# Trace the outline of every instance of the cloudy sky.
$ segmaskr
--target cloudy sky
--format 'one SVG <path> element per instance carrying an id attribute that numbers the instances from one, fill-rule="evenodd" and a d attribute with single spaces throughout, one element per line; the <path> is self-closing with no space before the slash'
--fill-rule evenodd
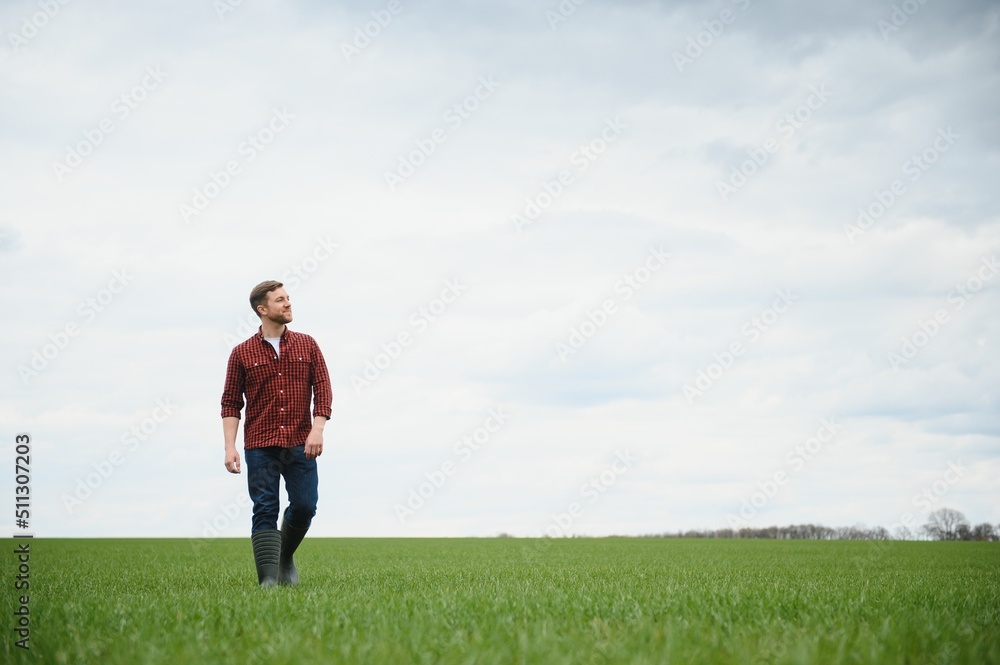
<path id="1" fill-rule="evenodd" d="M 160 2 L 15 0 L 0 7 L 0 264 L 7 291 L 1 414 L 8 465 L 14 466 L 16 433 L 31 436 L 31 531 L 42 536 L 246 537 L 250 522 L 245 477 L 225 472 L 219 403 L 228 352 L 257 329 L 246 296 L 262 279 L 283 279 L 296 310 L 291 328 L 314 335 L 326 355 L 336 395 L 320 468 L 320 502 L 313 533 L 324 536 L 604 535 L 811 522 L 833 525 L 917 525 L 937 506 L 959 508 L 971 522 L 1000 522 L 1000 446 L 998 333 L 1000 9 L 994 2 L 616 2 L 597 0 L 473 3 L 391 0 L 339 3 L 217 0 Z M 14 497 L 13 473 L 0 479 L 1 494 Z"/>

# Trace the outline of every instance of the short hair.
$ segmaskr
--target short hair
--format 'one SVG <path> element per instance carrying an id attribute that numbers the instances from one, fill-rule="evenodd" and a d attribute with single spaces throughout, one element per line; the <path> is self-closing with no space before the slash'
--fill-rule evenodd
<path id="1" fill-rule="evenodd" d="M 277 289 L 283 287 L 283 283 L 275 280 L 268 280 L 260 283 L 253 288 L 250 294 L 249 301 L 254 313 L 261 317 L 260 313 L 256 310 L 259 305 L 266 305 L 268 294 Z"/>

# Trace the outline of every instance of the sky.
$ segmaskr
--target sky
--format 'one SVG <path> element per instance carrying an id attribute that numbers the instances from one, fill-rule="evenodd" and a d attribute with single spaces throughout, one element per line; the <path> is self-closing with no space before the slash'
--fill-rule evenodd
<path id="1" fill-rule="evenodd" d="M 961 510 L 971 523 L 1000 523 L 999 332 L 1000 5 L 984 1 L 707 2 L 505 1 L 488 3 L 385 0 L 346 2 L 15 0 L 0 6 L 0 271 L 7 286 L 0 418 L 9 468 L 17 465 L 17 435 L 29 435 L 30 516 L 18 528 L 45 537 L 247 537 L 251 515 L 245 476 L 225 472 L 220 400 L 229 351 L 258 329 L 248 292 L 263 279 L 283 280 L 295 309 L 291 329 L 314 336 L 326 357 L 334 390 L 312 535 L 353 537 L 632 535 L 805 523 L 918 528 L 940 506 Z M 14 498 L 17 471 L 2 474 L 0 494 Z"/>

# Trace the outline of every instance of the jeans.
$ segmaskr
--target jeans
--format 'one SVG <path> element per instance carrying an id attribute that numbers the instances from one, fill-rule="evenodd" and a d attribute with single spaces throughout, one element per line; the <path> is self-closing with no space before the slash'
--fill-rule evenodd
<path id="1" fill-rule="evenodd" d="M 287 448 L 274 446 L 270 447 L 244 449 L 249 494 L 254 506 L 251 533 L 268 529 L 276 529 L 279 510 L 279 477 L 284 476 L 289 503 L 284 513 L 284 521 L 291 526 L 301 529 L 308 529 L 315 514 L 318 498 L 318 476 L 316 459 L 306 459 L 303 445 Z"/>

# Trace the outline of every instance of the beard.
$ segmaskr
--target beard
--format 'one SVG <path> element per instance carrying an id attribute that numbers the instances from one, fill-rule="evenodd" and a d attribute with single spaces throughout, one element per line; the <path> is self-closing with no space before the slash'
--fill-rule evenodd
<path id="1" fill-rule="evenodd" d="M 270 314 L 267 316 L 268 320 L 274 323 L 279 324 L 286 324 L 292 320 L 292 315 L 290 310 L 287 312 L 281 312 L 274 314 Z"/>

